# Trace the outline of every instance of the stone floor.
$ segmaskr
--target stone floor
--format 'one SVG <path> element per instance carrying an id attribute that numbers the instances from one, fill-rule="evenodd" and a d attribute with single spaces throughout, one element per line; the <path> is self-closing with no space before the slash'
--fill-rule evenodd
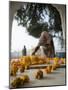
<path id="1" fill-rule="evenodd" d="M 27 70 L 23 73 L 18 73 L 17 77 L 18 76 L 23 75 L 23 74 L 27 74 L 29 76 L 30 80 L 31 81 L 27 84 L 21 87 L 32 87 L 45 86 L 52 86 L 61 85 L 65 85 L 65 76 L 66 72 L 65 74 L 65 68 L 58 68 L 58 69 L 51 73 L 52 74 L 46 74 L 44 71 L 43 75 L 44 73 L 44 78 L 40 80 L 35 79 L 35 72 L 39 69 L 31 69 Z M 10 83 L 14 78 L 15 77 L 10 77 Z"/>

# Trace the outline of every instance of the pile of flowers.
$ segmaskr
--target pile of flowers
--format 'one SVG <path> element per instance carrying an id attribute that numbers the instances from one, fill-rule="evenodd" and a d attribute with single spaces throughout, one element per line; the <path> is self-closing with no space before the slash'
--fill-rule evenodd
<path id="1" fill-rule="evenodd" d="M 65 64 L 65 58 L 60 58 L 56 57 L 52 58 L 42 57 L 44 56 L 40 57 L 42 56 L 25 56 L 21 57 L 19 59 L 15 60 L 16 59 L 12 60 L 11 59 L 10 66 L 10 74 L 14 76 L 16 76 L 17 71 L 20 70 L 18 71 L 23 72 L 27 69 L 29 69 L 29 66 L 32 65 L 46 64 L 52 64 L 56 65 L 61 64 L 59 65 L 64 64 Z"/>

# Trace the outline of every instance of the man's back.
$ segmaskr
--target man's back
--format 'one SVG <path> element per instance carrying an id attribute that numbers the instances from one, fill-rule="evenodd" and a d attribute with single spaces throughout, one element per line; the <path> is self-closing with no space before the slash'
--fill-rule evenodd
<path id="1" fill-rule="evenodd" d="M 35 49 L 36 50 L 32 53 L 35 54 L 41 45 L 43 48 L 44 54 L 48 57 L 54 57 L 55 55 L 54 46 L 52 37 L 47 31 L 43 31 L 41 34 L 38 45 L 37 46 Z"/>
<path id="2" fill-rule="evenodd" d="M 44 31 L 41 33 L 41 35 L 39 41 L 38 45 L 39 44 L 41 46 L 46 46 L 46 44 L 50 44 L 52 39 L 52 37 L 48 32 Z"/>

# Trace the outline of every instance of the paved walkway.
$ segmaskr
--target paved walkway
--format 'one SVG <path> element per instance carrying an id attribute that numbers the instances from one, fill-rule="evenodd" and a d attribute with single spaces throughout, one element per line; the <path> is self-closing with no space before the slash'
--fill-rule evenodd
<path id="1" fill-rule="evenodd" d="M 44 71 L 44 78 L 40 80 L 35 79 L 35 73 L 37 70 L 38 69 L 33 69 L 27 70 L 23 73 L 18 73 L 18 76 L 25 74 L 27 74 L 28 75 L 30 79 L 30 83 L 27 84 L 21 87 L 29 87 L 42 86 L 52 86 L 61 85 L 65 85 L 65 68 L 58 68 L 58 69 L 51 73 L 52 74 L 46 74 Z M 14 77 L 11 77 L 11 81 L 13 78 Z"/>

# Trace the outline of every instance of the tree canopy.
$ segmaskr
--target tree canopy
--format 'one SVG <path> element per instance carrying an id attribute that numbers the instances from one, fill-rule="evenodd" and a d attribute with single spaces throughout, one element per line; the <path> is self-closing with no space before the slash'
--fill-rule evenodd
<path id="1" fill-rule="evenodd" d="M 48 32 L 52 30 L 56 31 L 55 32 L 55 33 L 60 31 L 61 33 L 62 31 L 61 20 L 60 15 L 58 11 L 53 5 L 49 4 L 34 3 L 26 3 L 22 6 L 21 7 L 19 10 L 18 9 L 15 16 L 15 20 L 16 18 L 18 22 L 18 25 L 24 25 L 22 26 L 26 27 L 27 30 L 29 34 L 37 38 L 39 37 L 42 31 L 48 31 Z"/>

